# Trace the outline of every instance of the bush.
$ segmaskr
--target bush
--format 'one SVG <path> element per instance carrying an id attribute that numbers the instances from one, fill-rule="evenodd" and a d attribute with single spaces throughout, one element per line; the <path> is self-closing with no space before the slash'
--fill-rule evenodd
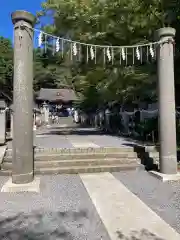
<path id="1" fill-rule="evenodd" d="M 141 136 L 143 140 L 146 140 L 148 135 L 149 136 L 153 134 L 151 133 L 154 133 L 155 141 L 158 141 L 158 118 L 156 117 L 157 118 L 148 119 L 143 122 L 139 123 L 136 127 L 136 132 L 138 132 L 140 136 Z M 176 118 L 176 127 L 177 141 L 178 146 L 180 143 L 180 119 Z"/>
<path id="2" fill-rule="evenodd" d="M 119 113 L 114 114 L 110 115 L 110 128 L 111 128 L 113 132 L 121 130 L 122 128 L 121 115 L 120 117 Z"/>
<path id="3" fill-rule="evenodd" d="M 136 125 L 135 130 L 138 133 L 142 140 L 147 140 L 147 138 L 151 140 L 156 141 L 158 140 L 158 118 L 153 118 L 151 119 L 147 119 L 142 122 L 140 122 L 140 123 Z"/>

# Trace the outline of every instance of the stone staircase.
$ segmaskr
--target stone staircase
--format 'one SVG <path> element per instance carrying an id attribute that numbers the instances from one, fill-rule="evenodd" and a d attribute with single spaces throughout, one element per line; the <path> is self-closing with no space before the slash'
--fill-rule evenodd
<path id="1" fill-rule="evenodd" d="M 137 144 L 138 145 L 134 146 L 134 150 L 137 154 L 138 158 L 139 158 L 141 159 L 141 163 L 144 165 L 146 170 L 158 170 L 159 168 L 159 149 L 158 149 L 154 146 L 145 146 Z"/>
<path id="2" fill-rule="evenodd" d="M 149 158 L 151 158 L 152 159 L 154 164 L 159 165 L 159 151 L 154 147 L 149 147 L 151 148 L 146 147 L 145 150 L 147 154 L 148 152 Z"/>
<path id="3" fill-rule="evenodd" d="M 35 174 L 40 174 L 44 175 L 49 174 L 76 174 L 81 173 L 104 172 L 114 172 L 126 170 L 133 170 L 141 166 L 140 160 L 137 156 L 132 147 L 121 147 L 117 148 L 111 147 L 105 147 L 103 148 L 74 148 L 64 149 L 60 148 L 56 149 L 51 149 L 35 148 L 34 153 L 35 154 L 34 169 Z M 12 150 L 7 148 L 3 161 L 1 165 L 0 175 L 11 175 L 12 171 Z"/>
<path id="4" fill-rule="evenodd" d="M 159 149 L 158 149 L 154 146 L 145 146 L 144 149 L 146 155 L 150 160 L 151 158 L 152 163 L 156 165 L 159 165 Z"/>

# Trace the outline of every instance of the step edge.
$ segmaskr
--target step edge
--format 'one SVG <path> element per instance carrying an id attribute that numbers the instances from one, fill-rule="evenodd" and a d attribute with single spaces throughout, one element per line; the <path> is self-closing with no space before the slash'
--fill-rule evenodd
<path id="1" fill-rule="evenodd" d="M 56 169 L 68 169 L 66 170 L 71 169 L 78 169 L 97 168 L 110 167 L 108 168 L 115 167 L 113 168 L 117 167 L 126 166 L 132 167 L 133 166 L 137 166 L 142 165 L 138 162 L 134 162 L 130 164 L 126 163 L 120 164 L 113 165 L 115 164 L 109 165 L 105 164 L 95 165 L 87 166 L 89 165 L 84 165 L 76 166 L 76 165 L 57 167 L 42 167 L 38 168 L 36 167 L 35 166 L 34 171 L 38 170 L 42 170 L 41 169 L 44 171 L 46 170 L 50 170 L 52 171 Z M 1 169 L 0 171 L 12 171 L 12 169 Z"/>
<path id="2" fill-rule="evenodd" d="M 63 159 L 57 160 L 39 160 L 35 159 L 34 164 L 37 163 L 64 163 L 69 162 L 67 163 L 73 162 L 71 163 L 80 162 L 89 162 L 94 161 L 92 162 L 101 161 L 108 161 L 106 162 L 112 161 L 116 161 L 127 160 L 127 162 L 133 162 L 131 161 L 141 160 L 138 158 L 123 158 L 121 159 L 117 158 L 113 158 L 99 159 L 93 158 L 95 159 L 67 159 L 61 160 Z M 11 162 L 9 161 L 3 161 L 2 166 L 3 164 L 12 165 L 12 160 Z M 129 159 L 131 160 L 128 160 Z"/>
<path id="3" fill-rule="evenodd" d="M 137 166 L 137 167 L 141 165 L 137 163 L 138 164 L 133 164 L 130 166 L 131 165 L 126 164 L 112 165 L 111 166 L 107 165 L 93 166 L 87 166 L 85 167 L 89 169 L 92 168 L 94 169 L 99 168 L 105 168 L 103 167 L 108 168 L 125 167 L 125 166 L 127 167 L 129 166 L 130 168 L 133 167 Z M 43 168 L 43 170 L 51 170 L 60 169 L 64 170 L 68 169 L 66 170 L 71 169 L 82 169 L 86 168 L 83 166 L 75 167 L 77 166 L 74 166 L 70 167 L 66 167 L 50 168 L 51 169 L 47 168 Z M 37 170 L 41 170 L 39 169 L 34 169 Z"/>

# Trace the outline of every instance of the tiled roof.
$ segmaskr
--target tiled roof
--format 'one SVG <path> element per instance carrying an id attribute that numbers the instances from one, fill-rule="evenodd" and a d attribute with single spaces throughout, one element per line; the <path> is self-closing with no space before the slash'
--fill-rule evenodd
<path id="1" fill-rule="evenodd" d="M 78 96 L 77 95 L 74 91 L 75 90 L 69 89 L 55 89 L 41 88 L 39 94 L 38 98 L 37 99 L 41 100 L 52 101 L 56 101 L 61 100 L 66 102 L 67 101 L 73 101 L 78 100 Z"/>

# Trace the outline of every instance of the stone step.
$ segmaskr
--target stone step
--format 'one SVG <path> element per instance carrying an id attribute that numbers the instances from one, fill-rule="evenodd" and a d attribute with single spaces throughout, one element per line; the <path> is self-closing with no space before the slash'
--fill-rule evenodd
<path id="1" fill-rule="evenodd" d="M 71 160 L 66 160 L 53 161 L 55 160 L 46 161 L 40 160 L 42 161 L 35 161 L 34 165 L 35 169 L 53 168 L 64 167 L 74 167 L 81 166 L 85 168 L 91 166 L 98 166 L 105 165 L 112 166 L 110 165 L 131 164 L 135 164 L 141 160 L 137 159 L 125 159 L 127 158 L 121 159 L 109 158 L 107 159 L 96 159 L 88 160 L 90 159 Z M 4 170 L 11 170 L 12 168 L 12 162 L 3 162 L 1 166 L 1 169 Z"/>
<path id="2" fill-rule="evenodd" d="M 54 160 L 66 160 L 85 159 L 104 159 L 111 158 L 122 159 L 127 158 L 131 159 L 133 158 L 137 158 L 137 153 L 133 152 L 125 152 L 115 153 L 117 152 L 111 153 L 93 153 L 89 152 L 91 153 L 83 153 L 67 154 L 53 153 L 48 154 L 43 153 L 39 154 L 35 154 L 35 161 L 39 161 Z M 12 162 L 12 156 L 5 156 L 4 161 L 8 162 Z"/>
<path id="3" fill-rule="evenodd" d="M 114 165 L 108 166 L 110 165 L 93 166 L 89 166 L 83 167 L 85 166 L 71 167 L 65 167 L 51 168 L 35 169 L 35 174 L 47 175 L 56 174 L 73 174 L 86 173 L 105 172 L 116 172 L 130 170 L 134 170 L 141 166 L 138 164 L 120 164 L 118 165 Z"/>
<path id="4" fill-rule="evenodd" d="M 118 153 L 123 152 L 123 153 L 128 152 L 134 152 L 134 149 L 131 147 L 99 147 L 95 148 L 35 148 L 34 150 L 35 154 L 52 154 L 56 153 L 63 154 L 69 154 L 86 153 L 86 154 L 93 153 L 114 153 L 114 152 Z M 12 149 L 7 149 L 6 154 L 6 156 L 12 156 Z"/>
<path id="5" fill-rule="evenodd" d="M 137 163 L 135 164 L 124 164 L 114 165 L 108 166 L 110 165 L 93 166 L 89 166 L 83 167 L 85 166 L 81 166 L 75 167 L 77 166 L 71 167 L 63 167 L 51 168 L 35 169 L 34 174 L 37 175 L 45 175 L 64 174 L 73 174 L 86 173 L 105 172 L 116 172 L 130 170 L 134 170 L 142 167 L 141 166 L 141 165 Z M 0 172 L 0 176 L 11 176 L 12 174 L 11 170 L 1 170 Z"/>

